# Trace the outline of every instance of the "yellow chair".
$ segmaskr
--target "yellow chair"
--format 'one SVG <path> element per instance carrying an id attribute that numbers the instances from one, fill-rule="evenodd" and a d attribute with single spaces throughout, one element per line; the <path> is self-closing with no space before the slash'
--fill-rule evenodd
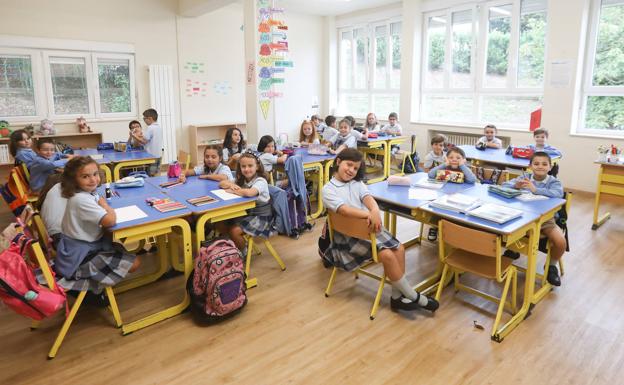
<path id="1" fill-rule="evenodd" d="M 456 291 L 462 290 L 499 304 L 491 334 L 493 339 L 498 328 L 506 302 L 507 294 L 511 283 L 511 301 L 510 305 L 512 313 L 516 312 L 517 271 L 510 258 L 503 257 L 501 250 L 501 237 L 495 234 L 477 230 L 456 224 L 442 219 L 438 224 L 439 248 L 439 257 L 444 266 L 435 299 L 439 301 L 448 273 L 454 274 L 454 286 Z M 458 274 L 462 272 L 467 272 L 504 284 L 503 291 L 500 299 L 486 293 L 460 283 Z"/>
<path id="2" fill-rule="evenodd" d="M 479 175 L 477 170 L 480 168 L 483 169 L 483 177 L 486 179 L 490 179 L 495 169 L 490 168 L 478 167 L 473 165 L 469 167 L 475 176 Z M 497 184 L 501 184 L 510 180 L 510 174 L 508 170 L 501 170 L 501 174 L 499 176 L 497 180 Z M 478 178 L 477 176 L 477 181 L 481 181 Z"/>
<path id="3" fill-rule="evenodd" d="M 20 163 L 19 167 L 23 178 L 24 178 L 25 182 L 28 183 L 30 182 L 30 174 L 28 169 L 25 163 Z"/>
<path id="4" fill-rule="evenodd" d="M 38 196 L 36 194 L 32 194 L 29 187 L 23 179 L 17 166 L 13 168 L 10 172 L 10 177 L 12 181 L 15 185 L 21 197 L 28 202 L 34 202 L 38 200 Z"/>
<path id="5" fill-rule="evenodd" d="M 257 286 L 258 282 L 257 278 L 250 278 L 251 261 L 254 250 L 257 250 L 256 243 L 253 237 L 245 235 L 247 242 L 247 252 L 245 265 L 246 285 L 248 289 Z M 286 268 L 286 266 L 271 244 L 268 239 L 262 239 L 264 244 L 266 248 L 276 261 L 280 267 L 283 272 Z M 260 254 L 259 250 L 257 254 Z"/>
<path id="6" fill-rule="evenodd" d="M 178 162 L 183 168 L 183 172 L 188 170 L 190 166 L 190 154 L 182 150 L 179 150 L 178 155 Z M 202 164 L 203 163 L 203 159 L 198 159 L 198 164 Z"/>
<path id="7" fill-rule="evenodd" d="M 372 261 L 365 264 L 356 269 L 354 272 L 356 279 L 361 274 L 370 277 L 379 281 L 379 285 L 377 291 L 370 314 L 370 320 L 374 319 L 378 310 L 384 286 L 387 278 L 383 272 L 381 276 L 366 269 L 369 266 L 374 265 L 379 263 L 376 244 L 376 236 L 374 232 L 369 232 L 366 219 L 356 218 L 350 218 L 328 210 L 328 218 L 330 238 L 333 241 L 335 231 L 350 237 L 366 240 L 371 242 L 372 257 Z M 332 287 L 335 279 L 338 268 L 334 267 L 331 274 L 330 279 L 326 288 L 325 293 L 326 298 L 330 296 Z"/>

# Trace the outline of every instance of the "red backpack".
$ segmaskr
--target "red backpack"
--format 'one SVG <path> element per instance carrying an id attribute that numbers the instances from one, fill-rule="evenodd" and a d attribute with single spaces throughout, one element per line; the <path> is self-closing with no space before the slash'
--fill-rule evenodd
<path id="1" fill-rule="evenodd" d="M 24 259 L 24 250 L 32 242 L 20 233 L 13 241 L 8 249 L 0 253 L 0 299 L 10 308 L 20 314 L 35 320 L 41 320 L 54 314 L 63 307 L 66 301 L 65 291 L 56 284 L 52 290 L 39 284 L 36 279 L 33 269 Z"/>
<path id="2" fill-rule="evenodd" d="M 187 288 L 191 298 L 191 311 L 197 320 L 206 323 L 214 323 L 229 317 L 239 312 L 247 303 L 244 263 L 240 252 L 231 240 L 217 239 L 206 246 L 202 245 L 198 256 L 195 261 L 195 268 L 187 283 Z"/>

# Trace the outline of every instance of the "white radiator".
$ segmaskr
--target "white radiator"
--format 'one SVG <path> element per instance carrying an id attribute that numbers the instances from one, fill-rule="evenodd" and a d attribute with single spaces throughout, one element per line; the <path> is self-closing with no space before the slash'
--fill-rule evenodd
<path id="1" fill-rule="evenodd" d="M 479 138 L 483 136 L 483 133 L 476 134 L 456 132 L 438 131 L 430 131 L 430 138 L 437 134 L 442 134 L 447 138 L 447 143 L 451 143 L 458 146 L 461 145 L 475 145 Z M 501 139 L 503 143 L 503 149 L 510 145 L 510 137 L 498 136 L 497 134 L 497 138 Z"/>
<path id="2" fill-rule="evenodd" d="M 162 163 L 166 164 L 177 159 L 177 152 L 175 125 L 174 95 L 172 67 L 169 65 L 149 65 L 150 106 L 158 111 L 158 121 L 163 131 L 163 156 Z"/>

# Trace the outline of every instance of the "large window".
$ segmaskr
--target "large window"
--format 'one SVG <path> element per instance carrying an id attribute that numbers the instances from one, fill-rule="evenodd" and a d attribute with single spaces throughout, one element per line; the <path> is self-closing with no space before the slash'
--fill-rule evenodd
<path id="1" fill-rule="evenodd" d="M 596 0 L 593 4 L 592 21 L 590 30 L 584 87 L 583 104 L 581 111 L 581 117 L 578 131 L 588 133 L 624 135 L 624 4 L 624 0 Z"/>
<path id="2" fill-rule="evenodd" d="M 388 113 L 399 110 L 399 99 L 401 60 L 401 21 L 387 21 L 356 27 L 342 28 L 338 31 L 339 35 L 339 100 L 337 114 L 342 115 L 351 115 L 362 118 L 366 116 L 368 112 L 375 112 L 379 118 L 387 117 Z"/>
<path id="3" fill-rule="evenodd" d="M 482 124 L 492 123 L 503 126 L 521 128 L 528 127 L 531 112 L 540 107 L 543 91 L 547 0 L 505 0 L 463 6 L 425 14 L 424 25 L 425 38 L 422 70 L 420 120 L 464 124 Z"/>
<path id="4" fill-rule="evenodd" d="M 134 78 L 134 56 L 129 54 L 108 54 L 72 51 L 0 48 L 0 118 L 18 122 L 36 121 L 47 117 L 60 120 L 71 119 L 81 116 L 93 119 L 136 116 L 136 108 Z"/>

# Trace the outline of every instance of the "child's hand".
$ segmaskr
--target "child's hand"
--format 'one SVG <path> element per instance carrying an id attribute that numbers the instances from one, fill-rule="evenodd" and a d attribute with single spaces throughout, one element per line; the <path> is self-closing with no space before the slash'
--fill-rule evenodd
<path id="1" fill-rule="evenodd" d="M 448 167 L 450 166 L 450 162 L 448 158 L 445 158 L 445 166 Z"/>
<path id="2" fill-rule="evenodd" d="M 241 190 L 241 187 L 235 184 L 236 183 L 231 183 L 229 187 L 228 188 L 228 189 L 233 191 L 237 191 Z"/>
<path id="3" fill-rule="evenodd" d="M 242 192 L 240 186 L 234 185 L 231 188 L 225 189 L 226 192 L 241 196 L 242 196 Z M 233 187 L 235 186 L 236 188 Z"/>
<path id="4" fill-rule="evenodd" d="M 110 207 L 107 202 L 104 196 L 100 196 L 98 202 L 99 205 L 105 209 L 110 209 Z"/>
<path id="5" fill-rule="evenodd" d="M 69 160 L 70 160 L 75 157 L 77 156 L 75 155 L 69 154 L 65 154 L 64 157 Z"/>
<path id="6" fill-rule="evenodd" d="M 464 158 L 460 158 L 459 162 L 459 166 L 465 165 L 466 161 L 466 159 Z"/>
<path id="7" fill-rule="evenodd" d="M 186 175 L 183 173 L 181 173 L 178 179 L 179 182 L 184 183 L 186 182 Z"/>
<path id="8" fill-rule="evenodd" d="M 372 212 L 371 215 L 371 219 L 370 230 L 376 232 L 374 233 L 378 233 L 381 231 L 382 227 L 381 221 L 381 217 L 379 212 Z"/>

